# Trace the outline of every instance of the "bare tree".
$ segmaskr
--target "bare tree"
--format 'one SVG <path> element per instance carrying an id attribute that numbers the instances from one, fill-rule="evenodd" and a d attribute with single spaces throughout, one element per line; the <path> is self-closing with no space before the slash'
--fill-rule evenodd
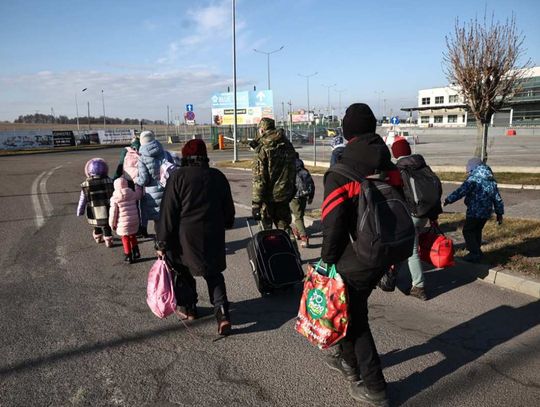
<path id="1" fill-rule="evenodd" d="M 482 23 L 476 18 L 462 25 L 456 20 L 453 36 L 446 36 L 447 51 L 443 54 L 443 62 L 445 73 L 449 82 L 457 85 L 477 123 L 477 135 L 475 156 L 481 157 L 484 163 L 487 159 L 487 143 L 488 127 L 494 113 L 501 108 L 507 99 L 511 97 L 517 89 L 526 72 L 526 68 L 531 64 L 529 60 L 520 66 L 519 61 L 524 51 L 523 44 L 525 37 L 517 31 L 515 17 L 508 19 L 503 23 L 494 20 L 493 14 L 489 23 L 485 15 Z"/>

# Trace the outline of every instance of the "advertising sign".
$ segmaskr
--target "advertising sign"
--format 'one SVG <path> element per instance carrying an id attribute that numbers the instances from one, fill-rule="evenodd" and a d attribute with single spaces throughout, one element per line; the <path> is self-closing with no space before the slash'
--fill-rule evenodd
<path id="1" fill-rule="evenodd" d="M 97 133 L 99 140 L 99 144 L 130 144 L 132 139 L 134 138 L 134 129 L 113 129 L 111 130 L 98 130 L 93 133 Z M 90 135 L 91 140 L 93 135 Z"/>
<path id="2" fill-rule="evenodd" d="M 52 135 L 53 143 L 54 147 L 63 146 L 74 146 L 76 145 L 73 131 L 52 131 Z"/>
<path id="3" fill-rule="evenodd" d="M 263 90 L 259 91 L 245 91 L 237 92 L 237 124 L 257 124 L 262 117 L 274 118 L 273 107 L 273 94 L 271 90 Z M 234 93 L 230 92 L 226 93 L 218 93 L 213 95 L 211 100 L 212 104 L 212 123 L 215 125 L 232 125 L 234 122 Z"/>
<path id="4" fill-rule="evenodd" d="M 33 149 L 34 148 L 46 148 L 52 146 L 52 130 L 24 130 L 22 131 L 8 131 L 0 132 L 0 149 L 7 150 Z"/>

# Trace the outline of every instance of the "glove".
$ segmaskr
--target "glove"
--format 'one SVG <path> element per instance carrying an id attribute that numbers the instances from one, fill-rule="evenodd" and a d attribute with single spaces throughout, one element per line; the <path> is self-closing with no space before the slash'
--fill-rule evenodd
<path id="1" fill-rule="evenodd" d="M 498 214 L 497 213 L 496 218 L 498 225 L 501 225 L 503 222 L 503 216 L 502 214 Z"/>
<path id="2" fill-rule="evenodd" d="M 252 202 L 252 215 L 253 219 L 257 221 L 261 220 L 261 207 L 260 203 Z"/>
<path id="3" fill-rule="evenodd" d="M 443 203 L 443 206 L 446 206 L 451 203 L 446 199 L 445 199 Z"/>

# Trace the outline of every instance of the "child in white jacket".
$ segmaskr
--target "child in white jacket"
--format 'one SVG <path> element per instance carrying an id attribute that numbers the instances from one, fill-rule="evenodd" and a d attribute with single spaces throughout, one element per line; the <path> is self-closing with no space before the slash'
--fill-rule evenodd
<path id="1" fill-rule="evenodd" d="M 139 212 L 137 203 L 142 197 L 143 192 L 141 187 L 137 186 L 135 191 L 129 188 L 127 179 L 120 177 L 114 181 L 114 192 L 110 201 L 110 206 L 109 223 L 111 227 L 117 234 L 121 236 L 126 262 L 133 263 L 136 259 L 141 258 L 136 235 L 139 227 Z"/>

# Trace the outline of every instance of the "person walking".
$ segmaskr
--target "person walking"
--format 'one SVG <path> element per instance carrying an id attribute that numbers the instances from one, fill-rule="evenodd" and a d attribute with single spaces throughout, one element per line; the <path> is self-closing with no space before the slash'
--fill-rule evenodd
<path id="1" fill-rule="evenodd" d="M 124 252 L 124 261 L 132 263 L 140 257 L 140 252 L 136 235 L 139 228 L 139 215 L 138 202 L 142 196 L 142 188 L 137 185 L 135 191 L 129 187 L 127 178 L 121 177 L 114 181 L 114 192 L 110 201 L 109 226 L 121 236 Z"/>
<path id="2" fill-rule="evenodd" d="M 304 222 L 304 216 L 307 204 L 311 204 L 313 200 L 315 192 L 315 185 L 310 173 L 305 167 L 303 161 L 299 158 L 299 154 L 295 152 L 296 174 L 296 192 L 295 197 L 291 200 L 290 205 L 291 212 L 294 219 L 295 226 L 291 227 L 295 238 L 301 242 L 300 245 L 305 248 L 309 246 L 309 239 Z"/>
<path id="3" fill-rule="evenodd" d="M 479 158 L 475 157 L 468 161 L 466 168 L 468 176 L 461 186 L 446 197 L 444 201 L 444 206 L 455 202 L 465 197 L 464 202 L 467 208 L 465 223 L 462 231 L 465 241 L 466 248 L 469 253 L 462 258 L 466 261 L 476 263 L 482 259 L 483 253 L 481 249 L 482 239 L 482 232 L 486 223 L 491 217 L 494 211 L 496 215 L 496 219 L 499 225 L 503 223 L 504 204 L 491 168 L 485 164 Z"/>
<path id="4" fill-rule="evenodd" d="M 178 307 L 177 313 L 180 318 L 192 320 L 198 317 L 196 305 L 198 301 L 195 276 L 203 277 L 207 284 L 210 302 L 213 306 L 218 326 L 218 334 L 223 335 L 230 333 L 231 327 L 225 281 L 222 273 L 226 268 L 225 243 L 225 229 L 233 228 L 235 211 L 229 183 L 221 171 L 209 167 L 206 146 L 202 140 L 196 139 L 187 142 L 182 149 L 181 167 L 172 173 L 167 182 L 161 205 L 160 218 L 158 222 L 156 241 L 157 256 L 165 257 L 175 271 L 175 290 Z"/>
<path id="5" fill-rule="evenodd" d="M 415 235 L 413 253 L 407 260 L 407 265 L 411 276 L 412 284 L 409 295 L 424 301 L 428 299 L 426 292 L 423 270 L 418 251 L 418 245 L 419 235 L 429 220 L 431 224 L 436 227 L 438 216 L 442 211 L 441 203 L 442 187 L 440 180 L 427 165 L 423 156 L 419 154 L 413 154 L 406 138 L 399 138 L 392 143 L 391 148 L 392 154 L 396 160 L 396 165 L 399 170 L 404 187 L 405 196 L 411 215 L 415 229 Z M 404 265 L 397 265 L 398 270 Z"/>
<path id="6" fill-rule="evenodd" d="M 274 120 L 270 118 L 262 118 L 258 127 L 258 136 L 250 144 L 255 151 L 255 157 L 253 161 L 252 200 L 252 215 L 255 220 L 261 220 L 264 229 L 271 229 L 274 225 L 278 228 L 286 231 L 291 235 L 291 211 L 288 203 L 295 197 L 296 181 L 295 149 L 285 136 L 283 129 L 276 129 Z"/>
<path id="7" fill-rule="evenodd" d="M 172 157 L 165 151 L 160 142 L 155 139 L 155 134 L 151 131 L 143 131 L 140 135 L 140 142 L 141 146 L 139 150 L 140 156 L 138 164 L 138 179 L 136 184 L 144 188 L 144 195 L 141 201 L 141 219 L 140 236 L 145 237 L 149 237 L 147 229 L 149 220 L 156 222 L 159 218 L 160 205 L 164 190 L 164 187 L 160 183 L 160 167 L 167 162 L 174 163 Z"/>
<path id="8" fill-rule="evenodd" d="M 123 176 L 130 182 L 130 186 L 133 190 L 135 188 L 134 184 L 137 180 L 138 176 L 138 168 L 140 141 L 139 137 L 135 136 L 131 141 L 130 146 L 121 149 L 119 162 L 117 166 L 116 171 L 113 177 L 113 181 Z"/>
<path id="9" fill-rule="evenodd" d="M 332 166 L 338 162 L 341 156 L 342 155 L 346 145 L 346 139 L 340 134 L 339 134 L 332 138 L 330 142 L 330 144 L 332 151 L 330 162 L 330 166 Z"/>
<path id="10" fill-rule="evenodd" d="M 360 183 L 352 180 L 336 172 L 329 171 L 325 176 L 324 185 L 324 200 L 322 206 L 323 241 L 321 255 L 325 263 L 334 265 L 346 284 L 349 297 L 350 324 L 346 336 L 338 346 L 338 352 L 326 357 L 326 364 L 331 368 L 339 371 L 351 382 L 350 393 L 354 399 L 378 406 L 387 406 L 386 382 L 382 372 L 381 364 L 368 321 L 368 298 L 386 269 L 364 269 L 358 259 L 351 243 L 351 238 L 355 239 L 356 233 L 358 201 L 360 192 Z M 389 183 L 396 186 L 400 186 L 399 173 L 390 159 L 390 152 L 381 137 L 376 132 L 376 119 L 368 104 L 356 103 L 349 106 L 343 119 L 343 128 L 344 136 L 348 141 L 339 162 L 348 167 L 362 177 L 378 174 L 384 175 Z"/>
<path id="11" fill-rule="evenodd" d="M 108 164 L 101 158 L 92 158 L 85 164 L 84 171 L 87 179 L 81 184 L 81 191 L 77 211 L 77 216 L 81 216 L 86 213 L 88 223 L 94 227 L 93 232 L 93 237 L 97 244 L 104 242 L 107 247 L 113 247 L 113 241 L 112 232 L 108 223 L 110 203 L 110 199 L 113 192 L 113 181 L 108 176 Z"/>

